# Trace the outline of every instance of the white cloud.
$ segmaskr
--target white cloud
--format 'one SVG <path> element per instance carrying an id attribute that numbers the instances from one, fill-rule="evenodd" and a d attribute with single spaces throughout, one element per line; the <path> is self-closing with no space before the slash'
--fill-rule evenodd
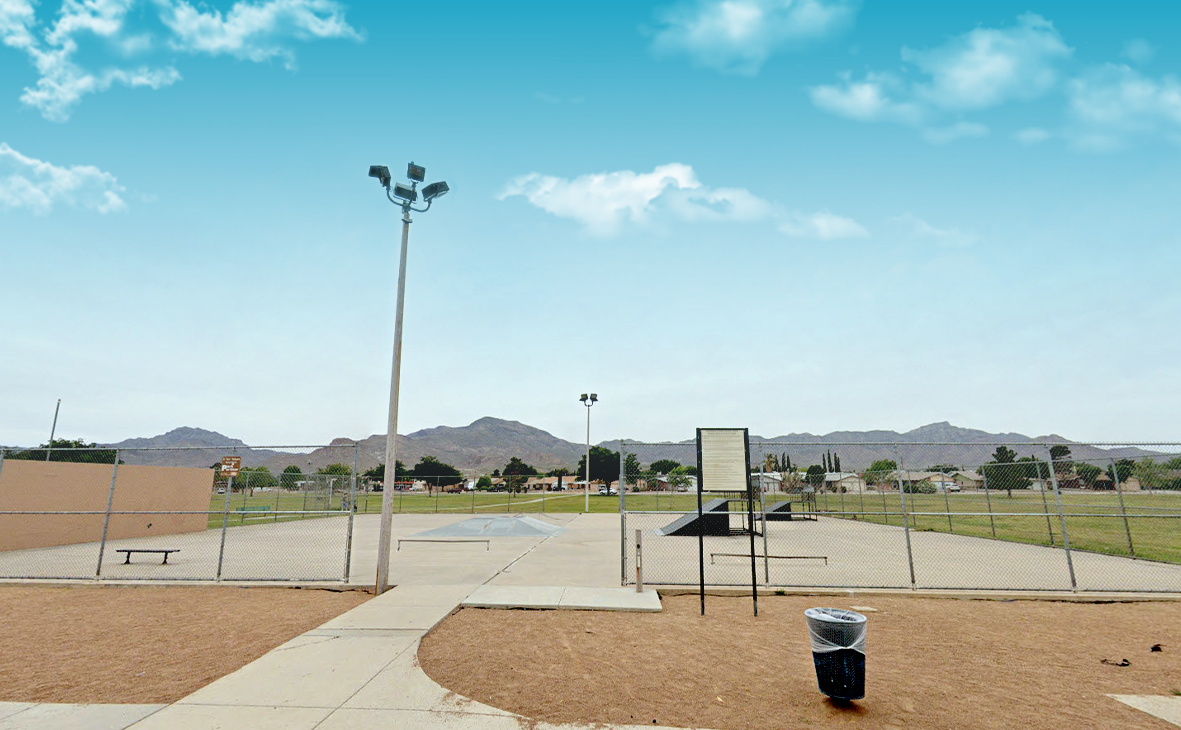
<path id="1" fill-rule="evenodd" d="M 532 173 L 512 179 L 498 198 L 523 196 L 533 205 L 554 215 L 579 221 L 592 233 L 603 235 L 613 233 L 625 222 L 645 223 L 658 214 L 686 221 L 750 220 L 771 215 L 771 205 L 745 190 L 705 187 L 698 180 L 691 166 L 677 163 L 658 166 L 651 173 L 637 173 L 629 170 L 584 175 L 570 179 Z"/>
<path id="2" fill-rule="evenodd" d="M 987 136 L 990 132 L 988 127 L 979 123 L 963 122 L 959 122 L 945 127 L 931 127 L 923 130 L 923 138 L 933 144 L 946 144 L 959 139 L 968 138 L 977 138 Z"/>
<path id="3" fill-rule="evenodd" d="M 26 156 L 14 150 L 5 143 L 0 143 L 0 205 L 11 208 L 26 208 L 39 215 L 46 215 L 58 203 L 93 209 L 103 214 L 123 210 L 127 207 L 119 194 L 125 191 L 114 176 L 93 166 L 85 165 L 62 167 Z"/>
<path id="4" fill-rule="evenodd" d="M 176 83 L 182 76 L 172 65 L 156 61 L 125 65 L 125 57 L 148 54 L 158 45 L 149 33 L 129 28 L 127 19 L 137 15 L 134 11 L 137 4 L 151 5 L 170 34 L 166 43 L 172 50 L 211 55 L 227 54 L 244 60 L 263 61 L 280 56 L 290 68 L 295 58 L 283 42 L 287 39 L 346 38 L 359 39 L 360 35 L 344 21 L 342 6 L 331 0 L 266 0 L 262 2 L 237 2 L 224 17 L 219 11 L 200 11 L 183 0 L 64 0 L 55 23 L 39 29 L 33 3 L 28 0 L 0 0 L 0 42 L 26 53 L 40 76 L 34 86 L 26 88 L 20 100 L 53 121 L 65 121 L 85 94 L 103 92 L 116 85 L 157 89 Z M 122 53 L 117 62 L 100 68 L 86 68 L 76 60 L 80 36 L 97 36 Z"/>
<path id="5" fill-rule="evenodd" d="M 789 236 L 815 238 L 826 240 L 869 237 L 869 232 L 854 220 L 834 214 L 826 210 L 810 214 L 793 214 L 779 224 L 779 230 Z"/>
<path id="6" fill-rule="evenodd" d="M 332 0 L 267 0 L 263 2 L 237 2 L 225 16 L 216 9 L 203 12 L 184 0 L 155 0 L 162 21 L 174 34 L 169 40 L 170 46 L 181 51 L 214 55 L 226 54 L 244 60 L 260 62 L 281 56 L 288 68 L 294 68 L 294 54 L 281 43 L 287 37 L 304 40 L 339 38 L 361 40 L 361 35 L 344 20 L 344 8 Z"/>
<path id="7" fill-rule="evenodd" d="M 811 99 L 816 106 L 835 114 L 860 121 L 887 121 L 910 125 L 919 123 L 924 113 L 917 104 L 896 101 L 891 98 L 891 92 L 904 88 L 900 81 L 890 74 L 871 74 L 862 81 L 854 81 L 849 74 L 844 74 L 844 84 L 840 86 L 821 86 L 810 89 Z"/>
<path id="8" fill-rule="evenodd" d="M 932 242 L 940 246 L 952 248 L 960 248 L 972 245 L 978 241 L 980 237 L 975 234 L 964 232 L 957 228 L 939 229 L 910 211 L 887 221 L 897 226 L 907 235 L 911 237 Z"/>
<path id="9" fill-rule="evenodd" d="M 985 136 L 989 130 L 982 124 L 965 120 L 949 121 L 947 117 L 961 112 L 985 109 L 1013 100 L 1029 100 L 1045 94 L 1058 80 L 1057 65 L 1072 54 L 1050 21 L 1033 14 L 1019 16 L 1016 26 L 1000 29 L 977 28 L 933 49 L 920 51 L 902 48 L 902 59 L 915 66 L 926 78 L 920 81 L 908 81 L 894 74 L 870 72 L 860 81 L 845 73 L 840 84 L 816 86 L 809 90 L 812 101 L 817 107 L 837 115 L 863 122 L 888 122 L 916 128 L 930 143 L 941 144 L 963 138 Z"/>
<path id="10" fill-rule="evenodd" d="M 1181 85 L 1175 77 L 1150 78 L 1125 65 L 1105 64 L 1072 81 L 1069 86 L 1070 109 L 1077 125 L 1070 132 L 1071 142 L 1078 148 L 1094 151 L 1104 151 L 1123 147 L 1129 137 L 1164 132 L 1170 134 L 1181 133 Z"/>
<path id="11" fill-rule="evenodd" d="M 830 37 L 848 27 L 856 15 L 859 5 L 858 0 L 699 0 L 664 11 L 661 27 L 655 34 L 651 48 L 658 54 L 685 54 L 698 65 L 722 71 L 750 75 L 756 74 L 771 54 L 780 49 Z"/>
<path id="12" fill-rule="evenodd" d="M 1058 78 L 1057 64 L 1071 56 L 1072 49 L 1068 48 L 1051 22 L 1034 13 L 1019 15 L 1017 26 L 1004 29 L 977 28 L 931 50 L 919 51 L 903 48 L 902 57 L 931 77 L 930 82 L 916 87 L 916 95 L 939 108 L 957 110 L 988 108 L 1014 99 L 1025 100 L 1037 98 L 1054 86 Z"/>
<path id="13" fill-rule="evenodd" d="M 1152 61 L 1157 52 L 1158 48 L 1146 40 L 1142 39 L 1133 39 L 1126 42 L 1123 48 L 1121 55 L 1135 63 L 1140 64 L 1146 64 Z"/>
<path id="14" fill-rule="evenodd" d="M 1044 129 L 1036 127 L 1024 128 L 1012 134 L 1013 139 L 1024 145 L 1030 146 L 1042 143 L 1052 137 L 1051 133 Z"/>
<path id="15" fill-rule="evenodd" d="M 501 200 L 516 196 L 524 197 L 531 204 L 553 215 L 578 221 L 593 235 L 612 235 L 625 224 L 650 225 L 673 221 L 688 222 L 750 222 L 779 220 L 784 233 L 827 239 L 868 235 L 864 229 L 852 220 L 823 211 L 810 215 L 784 213 L 779 206 L 740 188 L 712 188 L 701 184 L 691 166 L 679 163 L 656 166 L 652 172 L 640 173 L 628 170 L 583 175 L 570 179 L 533 173 L 513 178 L 497 198 Z"/>

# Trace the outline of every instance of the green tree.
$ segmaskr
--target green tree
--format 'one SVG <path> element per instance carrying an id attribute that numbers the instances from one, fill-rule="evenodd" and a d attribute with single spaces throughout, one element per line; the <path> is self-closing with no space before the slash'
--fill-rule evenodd
<path id="1" fill-rule="evenodd" d="M 996 490 L 1005 489 L 1011 498 L 1011 491 L 1015 489 L 1020 490 L 1029 489 L 1031 483 L 1027 473 L 1026 464 L 1016 464 L 1016 452 L 1006 446 L 1002 445 L 995 449 L 992 462 L 982 466 L 982 471 L 985 475 L 988 488 Z"/>
<path id="2" fill-rule="evenodd" d="M 1079 476 L 1080 480 L 1085 486 L 1090 487 L 1094 485 L 1096 479 L 1101 475 L 1103 471 L 1100 467 L 1084 462 L 1075 462 L 1074 467 L 1076 472 Z"/>
<path id="3" fill-rule="evenodd" d="M 592 446 L 590 450 L 590 478 L 591 482 L 600 480 L 607 486 L 619 480 L 620 454 L 604 447 Z M 580 460 L 575 471 L 578 478 L 583 478 L 586 473 L 586 459 L 585 454 Z M 638 479 L 640 471 L 637 459 L 635 466 L 635 474 Z M 628 456 L 635 457 L 634 453 Z"/>
<path id="4" fill-rule="evenodd" d="M 255 489 L 273 488 L 279 485 L 279 482 L 266 466 L 262 466 L 256 467 L 242 467 L 233 487 L 238 491 L 249 489 L 252 495 Z"/>
<path id="5" fill-rule="evenodd" d="M 1164 464 L 1147 457 L 1134 462 L 1133 475 L 1139 479 L 1142 489 L 1163 489 L 1168 481 L 1168 470 Z"/>
<path id="6" fill-rule="evenodd" d="M 1181 455 L 1170 459 L 1164 462 L 1165 468 L 1172 470 L 1181 470 Z"/>
<path id="7" fill-rule="evenodd" d="M 627 484 L 634 484 L 641 478 L 642 474 L 641 466 L 637 455 L 633 453 L 629 453 L 625 459 L 623 464 L 625 480 Z"/>
<path id="8" fill-rule="evenodd" d="M 317 470 L 318 475 L 319 474 L 338 476 L 351 476 L 352 472 L 351 467 L 342 463 L 331 463 L 322 468 Z"/>
<path id="9" fill-rule="evenodd" d="M 491 478 L 486 475 L 479 477 L 475 486 L 477 490 L 484 491 L 490 490 L 493 485 Z"/>
<path id="10" fill-rule="evenodd" d="M 372 486 L 369 488 L 379 491 L 384 488 L 385 474 L 385 464 L 380 464 L 362 473 L 362 476 L 370 480 L 380 482 L 381 486 Z M 401 460 L 396 460 L 395 473 L 395 482 L 407 482 L 412 480 L 410 472 Z"/>
<path id="11" fill-rule="evenodd" d="M 506 486 L 509 491 L 517 492 L 521 490 L 529 477 L 538 475 L 537 470 L 517 457 L 511 457 L 508 463 L 501 472 L 506 481 Z"/>
<path id="12" fill-rule="evenodd" d="M 1133 473 L 1135 466 L 1135 462 L 1130 459 L 1121 459 L 1115 462 L 1115 471 L 1109 466 L 1106 470 L 1108 477 L 1115 481 L 1118 474 L 1118 481 L 1122 486 Z"/>
<path id="13" fill-rule="evenodd" d="M 670 474 L 679 474 L 693 476 L 697 475 L 697 467 L 694 465 L 681 465 L 670 471 Z"/>
<path id="14" fill-rule="evenodd" d="M 813 465 L 808 467 L 806 472 L 805 481 L 810 485 L 817 489 L 823 488 L 824 484 L 826 470 L 824 466 L 817 465 Z"/>
<path id="15" fill-rule="evenodd" d="M 670 459 L 661 459 L 656 461 L 655 461 L 650 465 L 650 469 L 657 474 L 664 475 L 670 474 L 672 470 L 682 466 L 677 462 Z"/>
<path id="16" fill-rule="evenodd" d="M 959 471 L 959 466 L 948 464 L 936 464 L 928 467 L 927 471 L 936 472 L 944 474 L 952 474 Z"/>
<path id="17" fill-rule="evenodd" d="M 301 469 L 295 465 L 287 465 L 280 474 L 279 481 L 281 487 L 286 490 L 294 490 L 298 488 L 301 481 L 303 481 L 303 475 Z"/>
<path id="18" fill-rule="evenodd" d="M 19 460 L 46 461 L 47 449 L 54 449 L 49 452 L 49 461 L 58 462 L 77 463 L 114 464 L 116 457 L 117 451 L 113 449 L 98 449 L 96 443 L 87 443 L 83 440 L 53 439 L 51 443 L 41 444 L 38 448 L 7 453 L 5 458 Z M 66 451 L 61 451 L 57 449 L 71 449 Z"/>
<path id="19" fill-rule="evenodd" d="M 573 474 L 568 468 L 564 467 L 558 467 L 549 471 L 544 474 L 548 477 L 569 476 L 573 476 Z"/>
<path id="20" fill-rule="evenodd" d="M 453 466 L 440 461 L 435 456 L 423 456 L 408 474 L 412 479 L 424 481 L 428 486 L 428 494 L 432 488 L 438 488 L 463 483 L 463 474 Z"/>
<path id="21" fill-rule="evenodd" d="M 1070 460 L 1071 452 L 1070 446 L 1059 444 L 1050 447 L 1051 460 L 1054 465 L 1054 470 L 1056 474 L 1069 474 L 1072 470 L 1073 464 Z"/>
<path id="22" fill-rule="evenodd" d="M 874 486 L 880 490 L 893 484 L 895 480 L 895 473 L 897 469 L 897 463 L 893 460 L 885 459 L 881 459 L 873 462 L 863 475 L 866 484 Z"/>

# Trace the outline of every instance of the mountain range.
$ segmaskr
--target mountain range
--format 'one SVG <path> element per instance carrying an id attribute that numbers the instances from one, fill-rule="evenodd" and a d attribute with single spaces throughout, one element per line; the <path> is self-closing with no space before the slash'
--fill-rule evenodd
<path id="1" fill-rule="evenodd" d="M 1152 452 L 1130 447 L 1106 449 L 1079 444 L 1058 435 L 1031 437 L 1016 433 L 992 433 L 939 422 L 901 433 L 887 430 L 833 432 L 828 434 L 794 433 L 768 438 L 751 435 L 752 461 L 761 453 L 787 451 L 798 467 L 820 462 L 826 451 L 836 451 L 845 469 L 863 469 L 877 459 L 902 459 L 905 466 L 915 468 L 947 463 L 971 466 L 989 461 L 996 443 L 1010 443 L 1019 456 L 1032 455 L 1044 456 L 1044 450 L 1032 443 L 1070 443 L 1074 459 L 1135 458 Z M 398 436 L 398 459 L 409 467 L 425 456 L 433 456 L 469 474 L 483 474 L 502 467 L 514 456 L 543 471 L 562 466 L 573 469 L 586 447 L 519 422 L 485 416 L 464 427 L 440 426 Z M 125 450 L 122 457 L 127 463 L 186 466 L 210 466 L 226 455 L 241 455 L 244 466 L 267 466 L 273 473 L 293 464 L 308 472 L 338 462 L 352 466 L 354 444 L 359 444 L 356 457 L 359 470 L 364 471 L 384 461 L 385 434 L 376 434 L 360 440 L 339 437 L 324 447 L 304 449 L 278 448 L 251 448 L 241 440 L 200 428 L 182 427 L 154 437 L 128 439 L 103 446 Z M 668 457 L 683 463 L 695 460 L 692 438 L 680 442 L 648 443 L 632 448 L 645 464 Z M 768 442 L 795 442 L 791 448 L 762 445 Z M 618 451 L 619 439 L 597 444 Z M 199 447 L 192 450 L 179 450 L 175 447 Z"/>

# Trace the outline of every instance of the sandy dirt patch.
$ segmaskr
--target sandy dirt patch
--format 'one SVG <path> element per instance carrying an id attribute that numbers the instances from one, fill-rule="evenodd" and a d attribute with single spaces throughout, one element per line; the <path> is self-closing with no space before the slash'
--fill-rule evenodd
<path id="1" fill-rule="evenodd" d="M 0 586 L 0 701 L 88 703 L 170 703 L 256 659 L 274 647 L 362 603 L 371 596 L 363 592 L 281 588 L 186 587 L 58 587 Z"/>
<path id="2" fill-rule="evenodd" d="M 666 597 L 660 614 L 462 609 L 424 638 L 418 653 L 423 670 L 442 686 L 475 700 L 532 718 L 556 722 L 652 724 L 732 730 L 774 730 L 835 725 L 871 728 L 1020 728 L 1024 730 L 1161 729 L 1172 726 L 1108 698 L 1105 693 L 1167 695 L 1181 691 L 1181 603 L 1157 602 L 1103 604 L 1027 601 L 995 601 L 859 596 L 852 600 L 830 597 L 760 597 L 760 617 L 752 618 L 750 598 L 708 597 L 706 617 L 700 616 L 697 596 Z M 804 608 L 870 606 L 868 631 L 866 699 L 843 706 L 827 700 L 818 692 L 803 616 Z M 1101 659 L 1131 662 L 1125 667 L 1102 664 Z"/>

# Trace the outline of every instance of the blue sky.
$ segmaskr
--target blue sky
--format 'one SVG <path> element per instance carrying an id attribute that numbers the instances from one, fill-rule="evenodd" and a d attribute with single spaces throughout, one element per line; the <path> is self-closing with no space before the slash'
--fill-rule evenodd
<path id="1" fill-rule="evenodd" d="M 1160 3 L 977 2 L 928 3 L 755 0 L 675 2 L 350 4 L 319 0 L 187 3 L 181 0 L 0 1 L 0 444 L 44 441 L 57 397 L 64 400 L 59 434 L 106 442 L 192 424 L 258 443 L 312 443 L 384 430 L 396 276 L 397 212 L 365 170 L 376 163 L 398 172 L 412 159 L 453 190 L 411 228 L 400 432 L 499 415 L 581 441 L 584 413 L 577 394 L 597 390 L 592 438 L 687 439 L 697 425 L 749 426 L 755 434 L 910 427 L 941 420 L 984 429 L 1096 439 L 1174 439 L 1181 379 L 1178 288 L 1181 115 L 1181 56 L 1173 40 L 1181 11 Z"/>

